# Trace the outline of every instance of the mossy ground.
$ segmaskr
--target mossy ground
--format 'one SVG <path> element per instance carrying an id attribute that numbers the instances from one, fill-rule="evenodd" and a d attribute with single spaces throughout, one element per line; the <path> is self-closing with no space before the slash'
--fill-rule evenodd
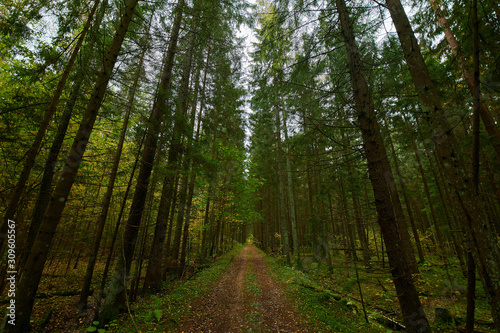
<path id="1" fill-rule="evenodd" d="M 181 317 L 188 312 L 190 305 L 193 300 L 206 295 L 210 292 L 212 286 L 216 284 L 227 269 L 232 260 L 242 249 L 242 245 L 238 245 L 229 252 L 220 257 L 217 261 L 201 271 L 192 279 L 185 281 L 176 281 L 166 285 L 164 289 L 154 295 L 150 295 L 139 298 L 137 302 L 131 304 L 131 314 L 126 313 L 122 314 L 119 318 L 104 328 L 108 332 L 168 332 L 178 330 Z"/>
<path id="2" fill-rule="evenodd" d="M 386 264 L 384 268 L 381 262 L 373 261 L 370 268 L 366 268 L 358 261 L 357 266 L 369 322 L 365 321 L 353 262 L 347 262 L 343 253 L 334 254 L 330 271 L 323 260 L 312 260 L 312 254 L 303 254 L 300 269 L 287 265 L 283 257 L 266 255 L 260 249 L 272 278 L 283 286 L 288 300 L 299 312 L 300 319 L 314 332 L 390 332 L 394 330 L 380 324 L 379 319 L 384 315 L 402 324 L 396 293 Z M 233 258 L 241 252 L 242 247 L 238 246 L 188 281 L 177 281 L 169 284 L 160 293 L 143 297 L 131 306 L 131 316 L 125 313 L 105 328 L 106 332 L 135 332 L 137 327 L 140 332 L 167 332 L 176 331 L 179 327 L 181 318 L 187 313 L 193 301 L 207 295 L 228 268 Z M 455 332 L 464 326 L 466 293 L 466 279 L 463 275 L 458 262 L 449 257 L 445 266 L 442 262 L 442 257 L 428 254 L 426 262 L 419 264 L 419 273 L 416 277 L 416 284 L 424 308 L 434 332 Z M 484 293 L 478 280 L 477 287 L 476 314 L 476 328 L 478 332 L 492 332 L 491 317 Z M 245 279 L 245 297 L 254 299 L 262 292 L 256 280 L 253 267 L 249 265 Z M 434 312 L 436 308 L 448 309 L 454 321 L 448 323 L 436 323 Z M 249 323 L 261 321 L 260 304 L 256 300 L 245 318 Z"/>
<path id="3" fill-rule="evenodd" d="M 312 322 L 324 327 L 324 332 L 387 332 L 389 328 L 365 324 L 354 265 L 351 261 L 347 262 L 344 253 L 340 252 L 332 256 L 332 270 L 328 269 L 324 260 L 312 260 L 312 254 L 303 254 L 300 270 L 288 267 L 283 257 L 268 257 L 268 261 L 279 280 L 283 282 L 306 317 Z M 427 261 L 419 264 L 419 274 L 415 276 L 417 289 L 424 309 L 434 332 L 455 332 L 464 328 L 466 312 L 466 294 L 467 280 L 463 274 L 458 261 L 451 256 L 447 257 L 447 264 L 443 264 L 443 258 L 436 255 L 426 254 Z M 360 282 L 369 320 L 373 323 L 383 314 L 403 324 L 395 291 L 386 260 L 383 268 L 381 262 L 373 261 L 370 268 L 365 268 L 361 262 L 357 263 Z M 488 303 L 483 289 L 478 278 L 476 285 L 476 322 L 475 329 L 479 332 L 490 332 L 494 329 Z M 435 308 L 446 308 L 453 319 L 449 324 L 436 321 Z M 334 300 L 331 295 L 338 295 L 342 300 Z"/>

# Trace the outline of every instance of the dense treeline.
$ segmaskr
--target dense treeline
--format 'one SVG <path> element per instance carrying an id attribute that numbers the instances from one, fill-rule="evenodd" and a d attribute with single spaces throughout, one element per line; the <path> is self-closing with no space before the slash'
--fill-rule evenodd
<path id="1" fill-rule="evenodd" d="M 348 261 L 368 269 L 388 264 L 408 332 L 431 332 L 416 286 L 419 269 L 429 256 L 437 254 L 443 263 L 456 259 L 468 280 L 467 331 L 473 331 L 476 273 L 484 289 L 495 325 L 500 329 L 500 251 L 498 240 L 500 213 L 500 135 L 499 131 L 500 9 L 494 0 L 442 3 L 436 0 L 404 2 L 398 1 L 259 1 L 255 8 L 246 1 L 178 0 L 174 2 L 107 1 L 38 1 L 30 2 L 5 1 L 0 8 L 0 155 L 0 206 L 3 214 L 0 229 L 4 236 L 15 227 L 15 262 L 1 260 L 0 289 L 8 296 L 10 272 L 16 271 L 16 326 L 4 319 L 1 331 L 28 332 L 35 296 L 41 284 L 64 271 L 84 267 L 79 283 L 78 311 L 92 311 L 102 324 L 113 319 L 141 294 L 159 291 L 171 279 L 183 278 L 249 236 L 264 250 L 281 256 L 299 270 L 311 256 L 333 270 L 332 257 L 342 252 Z M 245 41 L 237 36 L 238 27 L 254 25 L 256 37 L 248 67 L 245 62 Z M 0 242 L 3 259 L 14 253 L 6 236 Z"/>
<path id="2" fill-rule="evenodd" d="M 179 1 L 175 4 L 165 2 L 147 3 L 132 0 L 123 2 L 95 1 L 13 3 L 2 6 L 1 76 L 2 206 L 3 215 L 2 232 L 6 232 L 11 219 L 16 225 L 16 265 L 14 270 L 2 259 L 2 290 L 6 287 L 6 272 L 17 270 L 16 326 L 4 321 L 3 331 L 28 332 L 35 293 L 44 275 L 86 264 L 86 274 L 81 280 L 79 310 L 85 312 L 91 289 L 101 305 L 99 315 L 102 323 L 110 320 L 141 292 L 157 290 L 167 278 L 181 276 L 247 238 L 247 224 L 252 214 L 250 197 L 253 185 L 246 173 L 243 105 L 245 92 L 241 86 L 240 40 L 234 34 L 244 21 L 248 5 L 238 2 Z M 2 237 L 2 252 L 7 256 L 7 244 Z"/>
<path id="3" fill-rule="evenodd" d="M 415 286 L 420 264 L 425 262 L 428 254 L 438 254 L 442 263 L 458 257 L 464 275 L 469 275 L 467 331 L 473 331 L 475 266 L 485 290 L 496 326 L 500 324 L 498 300 L 499 246 L 498 242 L 499 200 L 497 183 L 499 166 L 498 97 L 499 6 L 493 1 L 441 3 L 437 1 L 416 1 L 403 5 L 398 1 L 375 2 L 338 0 L 321 2 L 285 1 L 263 3 L 257 31 L 258 42 L 253 57 L 252 139 L 250 152 L 253 163 L 251 171 L 264 183 L 259 189 L 260 198 L 254 205 L 264 219 L 254 224 L 253 233 L 260 246 L 269 251 L 282 252 L 289 261 L 300 267 L 302 257 L 312 255 L 332 269 L 332 255 L 342 251 L 349 260 L 360 261 L 366 267 L 383 265 L 386 256 L 407 330 L 411 332 L 429 332 L 431 328 Z M 404 10 L 415 13 L 410 22 Z"/>

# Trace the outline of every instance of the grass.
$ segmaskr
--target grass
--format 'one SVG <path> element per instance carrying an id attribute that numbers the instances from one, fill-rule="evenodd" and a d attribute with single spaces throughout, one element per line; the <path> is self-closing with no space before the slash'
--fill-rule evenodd
<path id="1" fill-rule="evenodd" d="M 135 322 L 133 322 L 127 314 L 122 314 L 117 320 L 106 327 L 106 332 L 136 332 L 135 325 L 140 328 L 140 332 L 155 332 L 174 331 L 178 328 L 180 320 L 188 311 L 193 300 L 208 295 L 212 286 L 216 284 L 227 269 L 235 256 L 237 256 L 242 249 L 242 245 L 237 245 L 234 249 L 220 257 L 217 261 L 207 268 L 198 273 L 196 277 L 191 280 L 185 281 L 176 281 L 166 290 L 155 295 L 151 295 L 138 299 L 136 303 L 131 304 L 131 312 Z"/>
<path id="2" fill-rule="evenodd" d="M 242 329 L 248 332 L 261 332 L 260 323 L 262 320 L 262 315 L 259 311 L 261 304 L 256 301 L 256 298 L 260 296 L 262 293 L 252 262 L 249 260 L 247 265 L 247 269 L 245 279 L 245 298 L 250 305 L 249 312 L 244 316 L 248 324 L 248 327 L 242 327 Z M 248 259 L 251 259 L 251 254 L 250 252 L 247 253 Z"/>
<path id="3" fill-rule="evenodd" d="M 260 296 L 262 292 L 262 291 L 259 286 L 255 273 L 251 273 L 246 276 L 246 286 L 247 292 L 252 293 L 258 296 Z"/>
<path id="4" fill-rule="evenodd" d="M 281 283 L 286 291 L 288 300 L 297 308 L 302 319 L 309 327 L 311 332 L 392 332 L 378 323 L 383 309 L 396 314 L 390 317 L 401 323 L 399 306 L 392 281 L 388 269 L 380 267 L 380 263 L 373 262 L 370 269 L 358 264 L 359 274 L 370 323 L 365 322 L 361 305 L 359 292 L 352 263 L 346 266 L 345 258 L 341 253 L 333 256 L 333 270 L 329 271 L 324 263 L 312 265 L 305 260 L 301 270 L 288 267 L 283 259 L 269 256 L 261 252 L 266 261 L 270 273 L 276 281 Z M 416 279 L 416 284 L 424 309 L 434 332 L 456 332 L 456 326 L 464 326 L 466 281 L 457 262 L 448 257 L 448 265 L 442 264 L 442 259 L 427 253 L 427 262 L 418 264 L 420 272 Z M 208 268 L 199 273 L 195 279 L 185 282 L 179 281 L 170 286 L 170 291 L 146 297 L 132 305 L 134 319 L 142 332 L 165 331 L 176 330 L 181 317 L 188 312 L 191 301 L 207 294 L 229 265 L 233 257 L 241 251 L 241 246 L 222 257 Z M 261 319 L 259 311 L 260 305 L 256 299 L 262 293 L 253 266 L 249 264 L 245 278 L 245 292 L 250 310 L 246 317 L 249 330 L 255 332 Z M 491 317 L 482 286 L 477 283 L 476 318 L 480 323 L 476 326 L 478 332 L 489 332 L 493 327 L 483 323 L 491 322 Z M 123 316 L 106 329 L 111 332 L 134 332 L 133 325 L 127 316 Z M 434 312 L 436 308 L 446 308 L 454 319 L 453 323 L 436 323 Z"/>
<path id="5" fill-rule="evenodd" d="M 270 270 L 271 275 L 285 287 L 289 301 L 295 305 L 303 319 L 308 325 L 311 331 L 318 332 L 385 332 L 388 331 L 375 322 L 366 323 L 357 305 L 342 296 L 324 288 L 301 271 L 289 267 L 285 265 L 281 261 L 262 253 Z"/>
<path id="6" fill-rule="evenodd" d="M 303 271 L 298 271 L 287 267 L 284 260 L 267 257 L 269 265 L 297 301 L 298 307 L 311 322 L 319 321 L 322 331 L 347 332 L 385 332 L 389 329 L 364 324 L 359 292 L 352 262 L 346 267 L 345 255 L 339 253 L 333 256 L 333 271 L 329 271 L 323 261 L 319 264 L 303 260 Z M 439 256 L 427 253 L 426 257 L 427 261 L 418 265 L 420 273 L 416 276 L 416 286 L 425 312 L 433 330 L 437 332 L 457 332 L 457 327 L 464 327 L 466 311 L 466 292 L 467 280 L 463 275 L 458 262 L 453 256 L 448 256 L 446 266 Z M 358 262 L 359 276 L 370 321 L 380 320 L 383 310 L 394 313 L 390 317 L 402 324 L 399 307 L 394 286 L 388 268 L 381 268 L 379 262 L 373 262 L 371 268 L 366 268 Z M 486 297 L 479 279 L 476 285 L 476 328 L 478 332 L 490 332 L 492 319 Z M 448 309 L 453 319 L 453 323 L 441 323 L 435 319 L 435 311 L 438 307 Z M 308 258 L 307 253 L 302 258 Z M 342 301 L 335 300 L 334 296 Z M 349 320 L 344 320 L 344 315 Z"/>

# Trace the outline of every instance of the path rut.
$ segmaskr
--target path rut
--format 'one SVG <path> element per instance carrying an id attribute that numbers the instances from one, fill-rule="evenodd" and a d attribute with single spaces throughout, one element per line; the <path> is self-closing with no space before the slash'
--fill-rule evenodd
<path id="1" fill-rule="evenodd" d="M 308 332 L 307 328 L 297 316 L 292 306 L 286 299 L 282 288 L 274 282 L 268 271 L 264 259 L 252 244 L 247 244 L 241 252 L 239 256 L 234 259 L 230 266 L 229 271 L 213 289 L 209 295 L 198 300 L 193 303 L 189 312 L 180 328 L 179 332 L 219 332 L 223 333 L 242 332 Z"/>

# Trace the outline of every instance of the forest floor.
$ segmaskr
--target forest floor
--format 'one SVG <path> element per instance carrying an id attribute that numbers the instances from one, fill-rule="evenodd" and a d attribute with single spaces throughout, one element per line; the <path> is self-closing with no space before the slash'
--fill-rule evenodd
<path id="1" fill-rule="evenodd" d="M 263 257 L 252 244 L 247 244 L 238 257 L 234 259 L 227 274 L 213 289 L 210 295 L 200 298 L 193 304 L 180 329 L 181 332 L 305 332 L 309 331 L 297 315 L 295 310 L 286 299 L 282 287 L 273 280 L 270 275 Z"/>
<path id="2" fill-rule="evenodd" d="M 401 330 L 401 318 L 394 288 L 386 266 L 374 257 L 371 269 L 358 264 L 359 280 L 352 264 L 347 262 L 341 253 L 334 253 L 330 270 L 322 259 L 311 253 L 302 253 L 301 267 L 290 267 L 283 256 L 265 254 L 253 244 L 235 244 L 234 248 L 211 262 L 198 267 L 182 279 L 172 278 L 155 294 L 141 296 L 130 305 L 130 312 L 121 314 L 117 319 L 104 325 L 92 321 L 94 311 L 91 307 L 87 313 L 80 314 L 77 309 L 78 295 L 63 295 L 61 291 L 78 290 L 85 264 L 65 270 L 57 263 L 47 269 L 39 289 L 40 297 L 36 297 L 32 318 L 33 332 L 100 332 L 329 332 L 364 332 L 383 333 Z M 459 264 L 450 258 L 447 265 L 443 265 L 440 258 L 428 255 L 428 261 L 419 265 L 420 273 L 416 282 L 424 309 L 435 332 L 464 332 L 466 278 L 460 274 Z M 476 332 L 493 332 L 493 327 L 484 292 L 479 284 L 476 299 Z M 439 309 L 447 309 L 451 316 L 451 323 L 438 323 L 434 313 Z M 365 320 L 357 280 L 361 284 L 369 322 Z M 6 303 L 0 303 L 0 310 L 5 314 Z M 95 304 L 95 294 L 89 300 L 90 304 Z M 92 289 L 98 289 L 97 282 Z M 101 280 L 98 273 L 96 280 Z"/>

